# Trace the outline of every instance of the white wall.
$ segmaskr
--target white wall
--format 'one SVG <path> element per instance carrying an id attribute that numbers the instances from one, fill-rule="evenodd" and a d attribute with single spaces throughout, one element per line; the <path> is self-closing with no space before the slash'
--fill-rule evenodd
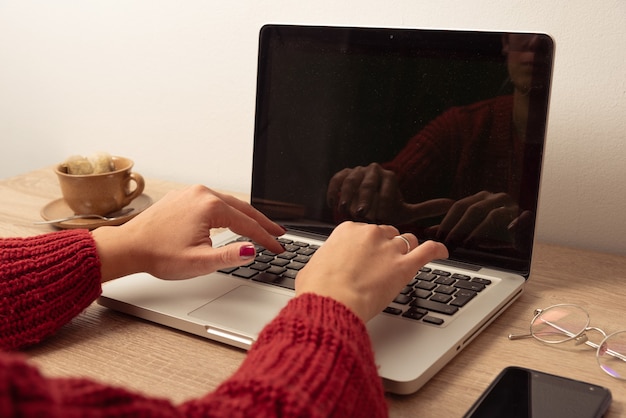
<path id="1" fill-rule="evenodd" d="M 555 36 L 557 48 L 539 224 L 539 240 L 626 254 L 626 185 L 626 116 L 626 0 L 525 0 L 521 1 L 471 0 L 345 0 L 318 0 L 314 2 L 279 0 L 252 0 L 221 2 L 214 0 L 161 1 L 153 0 L 0 0 L 0 177 L 7 177 L 61 161 L 71 154 L 88 154 L 102 150 L 135 158 L 137 170 L 146 175 L 188 182 L 201 182 L 216 187 L 245 192 L 249 190 L 255 90 L 257 32 L 263 23 L 288 23 L 542 31 Z"/>

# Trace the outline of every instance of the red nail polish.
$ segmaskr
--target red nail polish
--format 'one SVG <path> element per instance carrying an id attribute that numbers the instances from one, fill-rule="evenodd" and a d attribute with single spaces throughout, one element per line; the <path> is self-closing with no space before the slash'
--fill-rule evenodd
<path id="1" fill-rule="evenodd" d="M 256 255 L 256 251 L 254 246 L 252 245 L 245 245 L 247 246 L 242 246 L 239 251 L 240 257 L 245 258 L 251 258 L 255 256 Z"/>

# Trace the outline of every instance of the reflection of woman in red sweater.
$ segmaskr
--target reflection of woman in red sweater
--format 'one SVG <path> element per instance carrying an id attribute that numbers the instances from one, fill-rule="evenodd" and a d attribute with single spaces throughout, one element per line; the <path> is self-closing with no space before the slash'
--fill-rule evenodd
<path id="1" fill-rule="evenodd" d="M 0 416 L 36 416 L 57 417 L 80 416 L 161 416 L 166 417 L 255 416 L 387 416 L 384 396 L 364 322 L 376 315 L 391 301 L 419 267 L 433 259 L 448 256 L 444 246 L 433 242 L 418 245 L 414 235 L 403 234 L 410 244 L 394 238 L 399 233 L 394 227 L 347 223 L 340 226 L 298 275 L 296 296 L 263 331 L 238 371 L 213 392 L 180 405 L 82 378 L 46 378 L 21 355 L 9 352 L 39 342 L 79 314 L 100 295 L 102 282 L 136 272 L 145 271 L 163 279 L 183 279 L 209 273 L 223 267 L 246 264 L 255 256 L 255 247 L 246 241 L 213 249 L 210 237 L 210 228 L 225 227 L 250 238 L 274 252 L 281 252 L 282 248 L 273 237 L 285 231 L 242 201 L 196 186 L 167 196 L 134 219 L 119 227 L 102 227 L 90 233 L 85 230 L 62 231 L 34 237 L 0 239 L 0 349 L 0 405 Z M 392 263 L 397 267 L 392 274 L 383 267 Z"/>
<path id="2" fill-rule="evenodd" d="M 460 245 L 467 246 L 501 244 L 516 246 L 520 243 L 517 235 L 518 225 L 527 223 L 532 217 L 528 211 L 536 210 L 526 200 L 524 193 L 533 193 L 536 185 L 521 185 L 521 174 L 530 157 L 536 164 L 541 158 L 527 139 L 529 102 L 537 90 L 544 98 L 546 76 L 543 63 L 535 59 L 537 48 L 541 48 L 541 38 L 534 35 L 509 34 L 503 36 L 503 52 L 507 57 L 508 72 L 514 89 L 513 95 L 497 97 L 466 106 L 452 108 L 433 120 L 420 132 L 408 141 L 403 150 L 390 162 L 383 164 L 373 163 L 366 167 L 347 168 L 339 172 L 331 179 L 328 190 L 328 203 L 341 218 L 406 225 L 407 229 L 441 240 L 453 247 Z"/>

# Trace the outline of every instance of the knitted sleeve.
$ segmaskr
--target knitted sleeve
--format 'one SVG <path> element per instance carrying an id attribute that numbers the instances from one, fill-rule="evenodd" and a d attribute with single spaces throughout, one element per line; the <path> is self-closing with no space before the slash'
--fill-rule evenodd
<path id="1" fill-rule="evenodd" d="M 110 387 L 87 379 L 47 379 L 20 357 L 0 352 L 0 416 L 45 416 L 49 417 L 84 416 L 115 417 L 123 416 L 178 417 L 332 417 L 375 417 L 388 416 L 381 382 L 377 372 L 369 338 L 364 325 L 348 308 L 331 299 L 309 294 L 293 299 L 263 331 L 238 371 L 215 391 L 202 398 L 185 403 L 177 407 L 166 400 L 151 398 L 119 388 Z"/>
<path id="2" fill-rule="evenodd" d="M 387 416 L 387 408 L 380 379 L 377 373 L 369 338 L 364 324 L 348 308 L 329 298 L 309 294 L 293 299 L 263 331 L 238 371 L 215 391 L 202 398 L 177 406 L 164 399 L 151 398 L 141 394 L 101 384 L 85 378 L 65 379 L 47 379 L 19 355 L 0 353 L 0 416 L 27 416 L 44 415 L 50 417 L 82 416 L 219 417 L 270 417 L 274 416 L 339 417 L 363 416 L 374 417 Z"/>
<path id="3" fill-rule="evenodd" d="M 332 299 L 310 294 L 306 294 L 292 300 L 279 316 L 264 329 L 239 370 L 213 393 L 203 399 L 189 402 L 183 406 L 188 416 L 212 416 L 210 411 L 221 410 L 226 415 L 247 417 L 262 416 L 351 417 L 356 416 L 381 417 L 388 416 L 381 379 L 378 375 L 370 340 L 363 322 L 346 307 Z"/>
<path id="4" fill-rule="evenodd" d="M 12 238 L 0 239 L 0 350 L 12 350 L 38 342 L 50 335 L 77 315 L 98 297 L 101 291 L 100 276 L 100 264 L 93 238 L 87 229 L 55 232 L 27 238 Z"/>

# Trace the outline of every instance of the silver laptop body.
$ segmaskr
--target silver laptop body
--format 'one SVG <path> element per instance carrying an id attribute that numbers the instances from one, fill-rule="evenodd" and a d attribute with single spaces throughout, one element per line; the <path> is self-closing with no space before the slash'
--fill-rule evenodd
<path id="1" fill-rule="evenodd" d="M 502 155 L 488 155 L 473 148 L 450 152 L 470 162 L 455 176 L 471 184 L 502 177 L 504 172 L 513 176 L 511 191 L 525 217 L 523 229 L 497 243 L 491 238 L 464 248 L 463 242 L 450 247 L 450 259 L 429 264 L 424 274 L 442 273 L 431 280 L 435 286 L 455 286 L 475 293 L 469 302 L 454 308 L 454 314 L 429 310 L 423 317 L 413 314 L 424 303 L 416 297 L 419 280 L 383 312 L 367 324 L 385 389 L 396 394 L 413 394 L 453 358 L 519 296 L 529 275 L 548 105 L 554 45 L 549 36 L 541 34 L 516 34 L 439 30 L 361 28 L 267 25 L 260 31 L 256 118 L 251 203 L 289 229 L 284 241 L 318 246 L 344 216 L 328 206 L 326 193 L 330 178 L 341 169 L 377 162 L 388 168 L 402 167 L 396 156 L 406 154 L 410 140 L 451 108 L 479 107 L 499 96 L 504 104 L 513 93 L 513 71 L 506 61 L 509 53 L 533 53 L 535 65 L 530 70 L 533 84 L 528 93 L 528 118 L 522 151 L 514 149 L 518 170 L 503 170 Z M 161 281 L 147 274 L 137 274 L 103 284 L 101 305 L 160 324 L 247 350 L 265 326 L 293 296 L 292 279 L 270 281 L 239 277 L 227 270 L 184 281 Z M 428 239 L 428 229 L 442 219 L 427 219 L 411 225 L 397 225 L 400 230 L 414 232 L 421 239 Z M 452 183 L 450 193 L 439 187 L 434 192 L 461 198 L 476 192 Z M 216 247 L 239 238 L 228 230 L 212 238 Z M 487 120 L 492 112 L 511 112 L 506 106 L 479 113 Z M 533 39 L 534 45 L 519 47 L 512 44 L 524 39 Z M 443 283 L 451 277 L 462 278 L 456 285 Z M 421 190 L 421 185 L 410 185 L 406 188 Z M 499 140 L 487 134 L 488 140 Z"/>

